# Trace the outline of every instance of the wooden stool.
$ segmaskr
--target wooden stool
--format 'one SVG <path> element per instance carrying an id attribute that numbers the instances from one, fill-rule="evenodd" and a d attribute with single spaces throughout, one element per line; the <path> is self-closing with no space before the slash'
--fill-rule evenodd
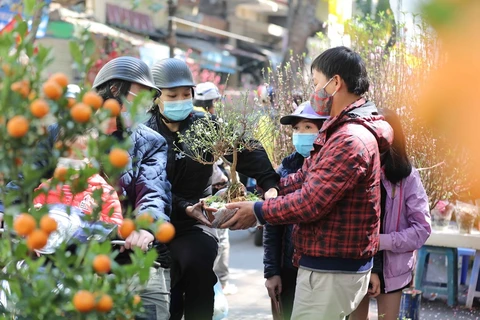
<path id="1" fill-rule="evenodd" d="M 415 288 L 427 294 L 436 293 L 447 295 L 447 304 L 451 307 L 455 306 L 457 302 L 458 288 L 458 253 L 456 248 L 451 248 L 431 246 L 424 246 L 418 251 L 417 258 L 417 263 L 415 281 Z M 429 282 L 426 281 L 426 277 L 428 269 L 428 262 L 431 253 L 445 255 L 447 258 L 447 283 Z M 477 272 L 477 278 L 478 276 L 478 270 Z M 480 259 L 479 264 L 480 266 Z"/>

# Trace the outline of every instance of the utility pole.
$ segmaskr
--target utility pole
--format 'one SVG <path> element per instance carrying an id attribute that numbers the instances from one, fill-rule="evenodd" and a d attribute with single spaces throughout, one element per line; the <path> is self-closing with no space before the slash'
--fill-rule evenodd
<path id="1" fill-rule="evenodd" d="M 176 45 L 176 34 L 175 29 L 176 29 L 174 20 L 174 16 L 176 9 L 176 5 L 173 0 L 167 0 L 168 8 L 168 21 L 167 34 L 167 43 L 169 46 L 169 54 L 170 58 L 174 58 L 174 52 Z"/>

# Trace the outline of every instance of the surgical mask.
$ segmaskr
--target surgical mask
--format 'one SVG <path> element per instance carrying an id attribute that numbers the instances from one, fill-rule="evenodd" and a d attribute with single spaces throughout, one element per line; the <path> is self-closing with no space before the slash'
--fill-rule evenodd
<path id="1" fill-rule="evenodd" d="M 312 107 L 316 112 L 318 114 L 324 116 L 330 116 L 333 102 L 333 98 L 337 91 L 333 92 L 333 94 L 329 95 L 325 89 L 328 85 L 333 79 L 332 77 L 321 89 L 312 94 L 310 101 Z"/>
<path id="2" fill-rule="evenodd" d="M 163 101 L 164 110 L 163 111 L 163 115 L 170 120 L 175 121 L 182 121 L 186 119 L 193 111 L 193 103 L 192 99 L 184 99 L 186 100 L 172 101 Z"/>
<path id="3" fill-rule="evenodd" d="M 293 144 L 297 152 L 306 158 L 310 156 L 310 152 L 312 151 L 314 142 L 318 134 L 316 133 L 293 133 Z"/>

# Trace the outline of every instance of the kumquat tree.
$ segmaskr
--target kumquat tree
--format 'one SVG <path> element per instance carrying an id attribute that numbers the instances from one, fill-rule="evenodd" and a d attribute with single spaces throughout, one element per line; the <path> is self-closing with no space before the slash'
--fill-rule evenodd
<path id="1" fill-rule="evenodd" d="M 72 240 L 64 241 L 71 230 L 53 217 L 50 208 L 33 206 L 33 199 L 59 186 L 68 186 L 74 194 L 85 190 L 88 178 L 95 174 L 101 174 L 111 186 L 116 186 L 118 177 L 129 162 L 129 145 L 103 133 L 102 124 L 120 114 L 120 104 L 113 100 L 104 101 L 96 93 L 84 89 L 76 99 L 66 97 L 69 80 L 65 75 L 58 73 L 46 78 L 43 70 L 52 60 L 53 53 L 47 48 L 34 46 L 34 41 L 28 41 L 28 24 L 19 17 L 13 30 L 0 34 L 0 199 L 3 205 L 4 230 L 1 236 L 0 257 L 0 319 L 131 319 L 143 312 L 141 298 L 132 291 L 145 285 L 157 255 L 154 249 L 143 253 L 139 248 L 131 251 L 131 264 L 120 265 L 115 260 L 120 248 L 112 245 L 110 239 L 125 239 L 134 229 L 145 228 L 157 230 L 157 238 L 162 242 L 168 241 L 174 235 L 168 223 L 154 222 L 148 212 L 144 213 L 144 218 L 133 220 L 134 211 L 124 215 L 123 224 L 119 224 L 117 229 L 109 226 L 104 228 L 81 228 L 85 241 Z M 80 152 L 69 143 L 75 136 L 88 135 L 87 150 L 89 163 L 82 168 L 61 167 L 57 165 L 60 158 Z M 85 37 L 85 43 L 73 42 L 70 47 L 74 60 L 79 64 L 90 63 L 88 48 L 94 50 L 93 39 Z M 102 189 L 94 191 L 93 200 L 95 204 L 91 215 L 84 215 L 82 222 L 88 227 L 98 220 L 102 207 Z M 50 139 L 48 126 L 56 122 L 60 133 L 54 148 L 39 153 L 43 141 Z M 137 105 L 152 98 L 147 94 L 137 96 L 129 111 L 135 113 Z M 48 189 L 37 189 L 40 183 L 45 181 L 45 177 L 51 178 Z M 57 243 L 55 249 L 47 252 L 53 243 Z M 84 71 L 92 66 L 82 65 Z"/>

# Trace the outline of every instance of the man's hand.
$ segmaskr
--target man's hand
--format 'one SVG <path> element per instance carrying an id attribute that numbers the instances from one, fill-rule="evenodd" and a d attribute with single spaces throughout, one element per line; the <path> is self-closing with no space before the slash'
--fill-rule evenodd
<path id="1" fill-rule="evenodd" d="M 276 296 L 281 294 L 282 290 L 282 284 L 281 277 L 278 275 L 274 275 L 266 280 L 265 285 L 267 289 L 270 298 L 274 300 L 276 300 Z"/>
<path id="2" fill-rule="evenodd" d="M 278 196 L 278 190 L 275 188 L 270 188 L 266 193 L 265 191 L 264 198 L 265 200 L 275 198 Z"/>
<path id="3" fill-rule="evenodd" d="M 371 274 L 370 282 L 370 286 L 368 290 L 368 293 L 370 297 L 375 297 L 379 295 L 380 293 L 380 282 L 378 274 L 374 273 Z"/>
<path id="4" fill-rule="evenodd" d="M 206 207 L 204 202 L 203 200 L 192 206 L 188 206 L 186 209 L 186 213 L 189 217 L 193 218 L 203 224 L 207 226 L 211 227 L 214 219 L 214 217 L 212 213 L 217 211 L 217 209 Z"/>
<path id="5" fill-rule="evenodd" d="M 226 207 L 228 209 L 238 209 L 234 216 L 220 226 L 222 229 L 226 228 L 230 228 L 232 230 L 238 230 L 247 229 L 253 227 L 257 225 L 257 221 L 256 217 L 254 213 L 254 201 L 248 201 L 250 202 L 244 201 L 246 202 L 239 202 L 227 204 Z"/>
<path id="6" fill-rule="evenodd" d="M 139 231 L 133 231 L 125 240 L 125 244 L 124 248 L 128 250 L 132 249 L 134 247 L 140 247 L 143 251 L 147 251 L 149 244 L 153 242 L 154 240 L 154 236 L 149 232 L 145 230 L 141 230 Z M 123 247 L 120 251 L 120 253 L 124 251 Z"/>

